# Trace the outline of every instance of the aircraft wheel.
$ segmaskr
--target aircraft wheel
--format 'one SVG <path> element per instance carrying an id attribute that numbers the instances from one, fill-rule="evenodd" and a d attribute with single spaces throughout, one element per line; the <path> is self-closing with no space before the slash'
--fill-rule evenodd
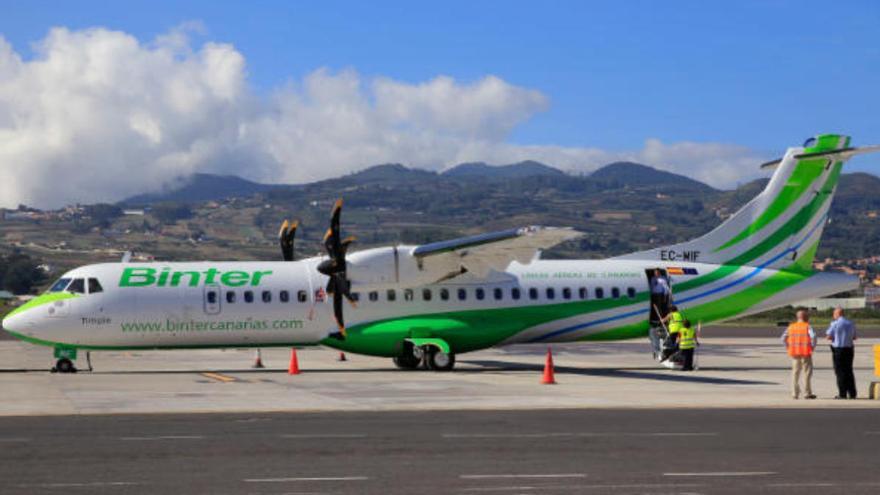
<path id="1" fill-rule="evenodd" d="M 66 358 L 60 358 L 56 363 L 54 370 L 60 373 L 75 373 L 76 369 L 73 363 L 70 359 Z"/>
<path id="2" fill-rule="evenodd" d="M 444 353 L 435 349 L 429 351 L 426 357 L 427 368 L 434 371 L 449 371 L 453 369 L 455 364 L 455 354 L 451 352 L 449 353 Z"/>
<path id="3" fill-rule="evenodd" d="M 403 348 L 401 354 L 398 356 L 393 357 L 393 362 L 399 369 L 410 370 L 417 369 L 421 363 L 421 358 L 415 354 L 413 345 L 407 343 Z"/>
<path id="4" fill-rule="evenodd" d="M 393 357 L 393 361 L 396 366 L 400 369 L 409 370 L 413 370 L 418 368 L 420 361 L 413 355 L 404 355 L 402 356 L 397 356 Z"/>

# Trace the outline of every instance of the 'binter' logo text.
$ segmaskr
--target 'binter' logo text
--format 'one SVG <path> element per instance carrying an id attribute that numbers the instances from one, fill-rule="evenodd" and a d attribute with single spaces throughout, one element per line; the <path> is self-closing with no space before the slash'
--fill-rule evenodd
<path id="1" fill-rule="evenodd" d="M 203 271 L 173 271 L 169 268 L 158 269 L 146 267 L 130 267 L 124 269 L 119 282 L 119 287 L 146 287 L 150 286 L 163 287 L 173 287 L 182 286 L 197 287 L 201 285 L 221 284 L 228 287 L 258 286 L 263 278 L 272 274 L 272 271 L 256 271 L 252 272 L 240 271 L 232 271 L 222 272 L 214 267 Z"/>

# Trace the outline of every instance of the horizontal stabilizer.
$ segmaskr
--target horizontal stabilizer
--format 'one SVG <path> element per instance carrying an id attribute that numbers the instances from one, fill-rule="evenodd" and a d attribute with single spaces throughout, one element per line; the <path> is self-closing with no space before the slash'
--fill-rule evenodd
<path id="1" fill-rule="evenodd" d="M 798 154 L 794 156 L 795 159 L 832 158 L 841 161 L 847 160 L 853 156 L 880 151 L 880 145 L 870 145 L 872 146 L 854 147 L 850 147 L 834 150 Z M 759 165 L 761 169 L 767 169 L 774 168 L 782 162 L 783 158 L 779 158 Z"/>

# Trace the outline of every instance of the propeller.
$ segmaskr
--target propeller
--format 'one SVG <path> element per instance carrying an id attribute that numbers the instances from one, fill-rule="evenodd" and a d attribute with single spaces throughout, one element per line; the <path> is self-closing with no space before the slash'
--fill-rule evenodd
<path id="1" fill-rule="evenodd" d="M 340 217 L 343 202 L 340 198 L 334 205 L 331 216 L 331 223 L 324 237 L 323 242 L 329 258 L 318 265 L 317 270 L 329 278 L 326 288 L 326 292 L 333 297 L 333 312 L 339 331 L 331 336 L 341 340 L 345 339 L 346 333 L 343 312 L 343 298 L 347 299 L 356 308 L 356 303 L 351 293 L 351 284 L 347 277 L 346 272 L 347 267 L 345 258 L 348 248 L 355 241 L 354 237 L 341 238 L 340 223 Z"/>
<path id="2" fill-rule="evenodd" d="M 294 239 L 299 222 L 297 221 L 288 222 L 286 219 L 281 226 L 278 234 L 282 255 L 284 261 L 294 261 Z"/>

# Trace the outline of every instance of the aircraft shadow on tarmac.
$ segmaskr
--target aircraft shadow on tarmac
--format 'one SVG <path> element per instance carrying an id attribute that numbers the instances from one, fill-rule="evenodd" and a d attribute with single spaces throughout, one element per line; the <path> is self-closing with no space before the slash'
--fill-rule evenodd
<path id="1" fill-rule="evenodd" d="M 651 371 L 657 368 L 580 368 L 561 366 L 554 367 L 555 373 L 604 377 L 651 380 L 678 382 L 703 383 L 725 385 L 776 385 L 779 383 L 766 381 L 735 379 L 701 376 L 697 374 L 664 370 Z M 539 365 L 523 363 L 514 363 L 491 360 L 466 361 L 465 362 L 484 367 L 483 371 L 526 371 L 538 373 L 543 369 L 543 365 Z M 711 368 L 716 371 L 721 368 Z M 472 369 L 464 372 L 474 372 Z"/>
<path id="2" fill-rule="evenodd" d="M 703 383 L 725 385 L 777 385 L 777 382 L 710 377 L 680 372 L 674 372 L 653 367 L 625 368 L 580 368 L 565 366 L 556 366 L 555 371 L 559 374 L 666 381 L 675 382 Z M 199 370 L 193 369 L 161 370 L 105 370 L 96 369 L 92 372 L 82 368 L 78 373 L 101 375 L 184 375 L 210 372 L 233 375 L 252 374 L 287 374 L 287 370 L 282 368 L 244 369 L 228 369 L 207 368 Z M 461 374 L 475 374 L 505 372 L 540 373 L 543 369 L 543 364 L 534 364 L 487 360 L 470 360 L 461 362 L 481 367 L 476 369 L 460 369 L 440 375 L 449 377 Z M 370 372 L 417 373 L 420 371 L 405 371 L 387 367 L 374 368 L 304 369 L 302 373 L 315 374 L 324 374 Z M 47 369 L 2 369 L 0 373 L 48 373 Z M 702 368 L 708 371 L 744 371 L 755 369 L 746 367 L 738 368 Z M 770 370 L 788 370 L 787 366 L 777 368 L 763 368 Z"/>

